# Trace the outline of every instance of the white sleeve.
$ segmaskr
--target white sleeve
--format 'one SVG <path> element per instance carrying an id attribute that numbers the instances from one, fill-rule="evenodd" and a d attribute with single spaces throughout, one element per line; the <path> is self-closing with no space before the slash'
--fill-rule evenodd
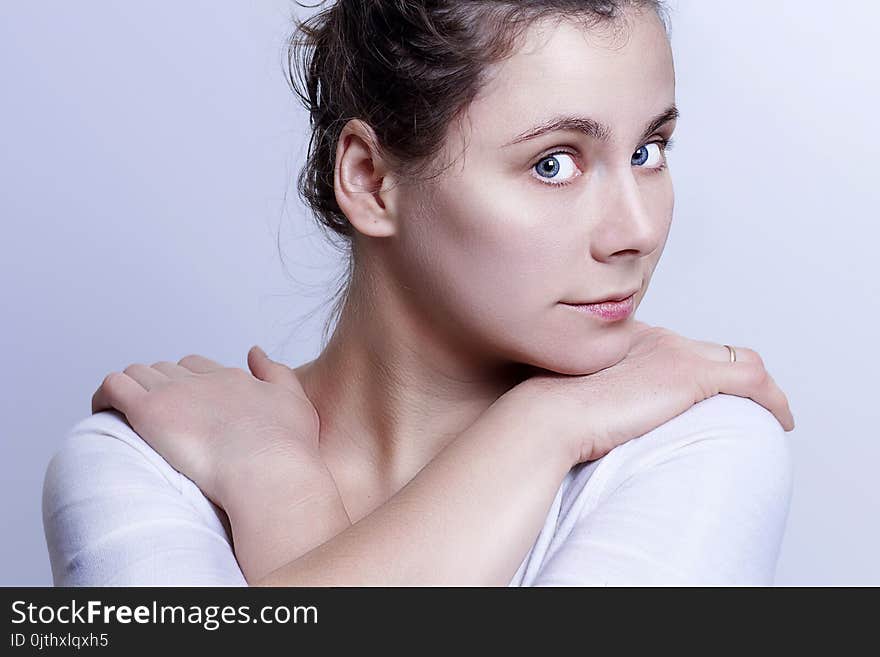
<path id="1" fill-rule="evenodd" d="M 132 429 L 122 414 L 112 409 L 91 415 L 72 427 L 51 459 L 44 476 L 42 505 L 43 523 L 55 586 L 248 586 L 232 550 L 226 517 L 190 480 L 175 470 Z"/>
<path id="2" fill-rule="evenodd" d="M 594 464 L 580 481 L 576 473 L 562 503 L 554 536 L 532 586 L 697 586 L 772 585 L 789 509 L 792 484 L 792 461 L 786 433 L 771 412 L 748 398 L 722 394 L 709 398 L 643 436 L 620 445 Z"/>

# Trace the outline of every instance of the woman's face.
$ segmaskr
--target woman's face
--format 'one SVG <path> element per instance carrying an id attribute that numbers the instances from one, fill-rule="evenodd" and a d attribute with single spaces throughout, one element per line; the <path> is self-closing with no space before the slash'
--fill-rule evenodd
<path id="1" fill-rule="evenodd" d="M 674 70 L 671 50 L 662 24 L 655 12 L 627 13 L 627 27 L 620 33 L 590 31 L 569 22 L 535 24 L 522 50 L 498 65 L 461 124 L 451 125 L 444 156 L 458 159 L 442 176 L 402 195 L 397 262 L 427 319 L 484 354 L 567 374 L 589 374 L 618 362 L 629 350 L 632 319 L 609 321 L 562 303 L 595 301 L 637 289 L 635 305 L 641 301 L 666 242 L 673 211 L 673 186 L 660 141 L 670 137 L 674 127 Z M 561 117 L 580 117 L 580 122 L 530 138 L 521 137 Z"/>

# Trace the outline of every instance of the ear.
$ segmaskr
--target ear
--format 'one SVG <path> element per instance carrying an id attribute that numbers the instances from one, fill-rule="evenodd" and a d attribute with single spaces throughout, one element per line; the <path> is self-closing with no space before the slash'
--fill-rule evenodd
<path id="1" fill-rule="evenodd" d="M 369 125 L 358 119 L 350 119 L 342 130 L 337 145 L 334 184 L 335 195 L 338 205 L 357 231 L 370 237 L 387 237 L 395 234 L 397 230 L 396 197 L 395 178 L 388 165 L 379 152 L 374 131 Z"/>

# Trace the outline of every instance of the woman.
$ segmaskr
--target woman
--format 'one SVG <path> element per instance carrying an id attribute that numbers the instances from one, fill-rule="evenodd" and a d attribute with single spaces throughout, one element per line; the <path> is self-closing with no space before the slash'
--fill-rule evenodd
<path id="1" fill-rule="evenodd" d="M 106 378 L 93 397 L 93 415 L 76 426 L 48 467 L 44 491 L 44 520 L 55 584 L 332 585 L 771 584 L 789 505 L 792 466 L 783 431 L 794 427 L 787 401 L 753 350 L 687 339 L 633 318 L 667 240 L 674 193 L 665 154 L 676 120 L 673 63 L 662 6 L 652 1 L 408 2 L 342 0 L 304 24 L 303 99 L 310 111 L 314 135 L 299 189 L 322 223 L 350 246 L 350 277 L 333 337 L 316 359 L 293 370 L 252 349 L 247 358 L 252 374 L 198 356 L 127 368 Z"/>

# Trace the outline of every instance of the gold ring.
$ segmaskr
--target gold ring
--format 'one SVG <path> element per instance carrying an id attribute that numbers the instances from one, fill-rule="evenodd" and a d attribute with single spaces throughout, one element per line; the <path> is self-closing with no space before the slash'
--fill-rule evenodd
<path id="1" fill-rule="evenodd" d="M 737 359 L 736 354 L 736 352 L 733 346 L 725 344 L 724 346 L 727 348 L 730 354 L 730 361 L 731 363 L 735 363 Z"/>

